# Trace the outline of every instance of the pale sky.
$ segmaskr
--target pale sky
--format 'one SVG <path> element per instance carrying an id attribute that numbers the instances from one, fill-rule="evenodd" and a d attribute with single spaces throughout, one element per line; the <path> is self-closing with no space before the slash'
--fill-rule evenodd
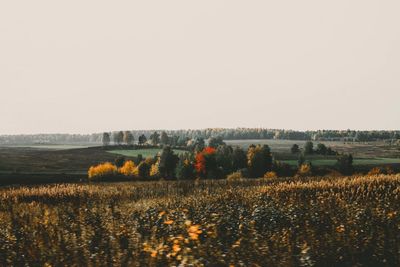
<path id="1" fill-rule="evenodd" d="M 14 0 L 0 2 L 0 134 L 31 133 L 89 133 L 107 130 L 200 128 L 215 127 L 254 127 L 300 129 L 400 129 L 400 0 L 343 0 L 327 1 L 323 0 L 237 1 L 231 0 L 173 1 L 104 1 L 70 0 L 66 1 Z"/>

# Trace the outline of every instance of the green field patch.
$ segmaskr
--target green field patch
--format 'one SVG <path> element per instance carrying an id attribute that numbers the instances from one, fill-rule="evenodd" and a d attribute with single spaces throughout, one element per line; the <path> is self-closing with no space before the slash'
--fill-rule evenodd
<path id="1" fill-rule="evenodd" d="M 400 158 L 358 158 L 354 159 L 353 165 L 358 166 L 373 165 L 380 166 L 378 165 L 396 164 L 400 164 Z M 334 159 L 322 159 L 310 160 L 306 159 L 306 161 L 310 161 L 314 166 L 334 166 L 338 160 Z M 297 166 L 298 162 L 298 160 L 282 160 L 282 162 L 286 163 L 292 166 Z"/>
<path id="2" fill-rule="evenodd" d="M 136 156 L 141 155 L 145 158 L 149 157 L 153 157 L 157 155 L 158 153 L 162 151 L 162 149 L 158 148 L 150 148 L 148 149 L 140 149 L 120 150 L 111 150 L 106 152 L 110 152 L 109 153 L 121 155 L 129 157 L 138 157 Z M 174 149 L 175 154 L 180 154 L 188 152 L 184 150 Z"/>
<path id="3" fill-rule="evenodd" d="M 57 144 L 38 144 L 36 145 L 20 145 L 6 146 L 4 147 L 17 148 L 29 148 L 47 150 L 64 150 L 75 149 L 79 149 L 91 147 L 95 146 L 93 145 L 77 145 Z"/>

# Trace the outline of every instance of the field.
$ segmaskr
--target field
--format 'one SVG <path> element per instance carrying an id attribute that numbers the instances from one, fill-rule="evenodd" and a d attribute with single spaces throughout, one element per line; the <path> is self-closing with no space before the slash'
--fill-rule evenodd
<path id="1" fill-rule="evenodd" d="M 151 148 L 149 149 L 137 149 L 123 150 L 125 149 L 119 150 L 113 150 L 107 151 L 114 154 L 116 154 L 131 157 L 138 157 L 136 156 L 141 155 L 144 157 L 142 158 L 152 157 L 156 156 L 162 150 L 159 148 Z M 174 152 L 177 154 L 185 153 L 188 151 L 182 150 L 174 149 Z"/>
<path id="2" fill-rule="evenodd" d="M 5 147 L 12 148 L 30 148 L 46 150 L 63 150 L 76 149 L 92 147 L 95 145 L 77 145 L 57 144 L 38 144 L 36 145 L 19 145 L 7 146 Z"/>
<path id="3" fill-rule="evenodd" d="M 36 145 L 32 146 L 14 146 L 0 147 L 0 184 L 24 184 L 68 182 L 78 182 L 87 178 L 87 171 L 90 166 L 107 161 L 114 162 L 119 155 L 123 155 L 128 159 L 132 159 L 141 153 L 143 157 L 152 157 L 161 150 L 158 148 L 141 148 L 133 150 L 124 146 L 113 146 L 105 148 L 101 147 L 58 145 Z M 325 144 L 340 152 L 347 153 L 352 153 L 355 159 L 354 163 L 357 172 L 366 172 L 374 166 L 392 165 L 395 170 L 400 170 L 400 151 L 399 146 L 391 145 L 382 142 L 366 143 L 357 143 L 327 142 Z M 302 147 L 305 141 L 275 140 L 234 140 L 232 141 L 225 141 L 229 144 L 242 146 L 247 148 L 249 144 L 268 144 L 271 148 L 274 158 L 280 161 L 285 162 L 293 166 L 297 166 L 298 156 L 290 153 L 291 146 L 296 143 Z M 311 161 L 314 166 L 321 166 L 332 167 L 336 162 L 336 156 L 325 156 L 313 155 L 306 157 L 306 160 Z M 175 150 L 176 153 L 183 153 L 183 150 Z"/>
<path id="4" fill-rule="evenodd" d="M 377 157 L 382 158 L 400 158 L 400 146 L 393 145 L 383 142 L 356 143 L 352 142 L 325 141 L 313 141 L 315 147 L 318 143 L 322 143 L 329 147 L 333 148 L 336 151 L 343 153 L 352 153 L 355 157 L 366 158 L 373 158 Z M 241 146 L 246 149 L 250 144 L 266 144 L 270 146 L 272 151 L 276 153 L 288 153 L 290 149 L 293 144 L 298 144 L 302 148 L 306 141 L 284 140 L 277 140 L 267 139 L 263 140 L 226 140 L 226 144 Z"/>
<path id="5" fill-rule="evenodd" d="M 400 175 L 394 176 L 370 176 L 339 178 L 305 178 L 296 180 L 286 179 L 225 181 L 165 182 L 65 185 L 7 188 L 0 189 L 0 266 L 164 266 L 168 265 L 219 266 L 400 266 Z"/>
<path id="6" fill-rule="evenodd" d="M 380 166 L 396 164 L 400 164 L 400 158 L 355 158 L 353 164 L 356 166 Z M 334 166 L 337 162 L 336 158 L 333 157 L 329 159 L 330 158 L 324 158 L 323 157 L 319 158 L 310 160 L 314 166 Z M 283 160 L 281 161 L 287 163 L 293 166 L 297 166 L 298 164 L 298 160 Z"/>

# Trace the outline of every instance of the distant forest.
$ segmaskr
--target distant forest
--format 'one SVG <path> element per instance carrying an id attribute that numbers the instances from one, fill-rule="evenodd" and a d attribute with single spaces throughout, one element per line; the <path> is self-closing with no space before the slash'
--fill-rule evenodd
<path id="1" fill-rule="evenodd" d="M 179 141 L 201 138 L 206 139 L 213 137 L 219 137 L 225 140 L 260 139 L 293 140 L 333 141 L 361 142 L 378 141 L 390 141 L 399 142 L 400 138 L 400 131 L 366 131 L 344 130 L 329 130 L 307 131 L 300 131 L 276 129 L 250 128 L 237 128 L 233 129 L 221 128 L 211 128 L 199 130 L 166 130 L 167 135 Z M 0 135 L 0 145 L 11 145 L 56 144 L 102 144 L 103 133 L 95 133 L 93 134 L 44 134 L 22 135 Z M 154 132 L 160 133 L 164 130 L 133 130 L 131 132 L 136 142 L 143 134 L 148 140 Z M 118 132 L 109 132 L 110 136 Z"/>

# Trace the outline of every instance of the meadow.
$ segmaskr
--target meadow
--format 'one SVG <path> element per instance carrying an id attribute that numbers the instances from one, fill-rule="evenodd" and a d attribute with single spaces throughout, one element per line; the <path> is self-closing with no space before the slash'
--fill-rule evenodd
<path id="1" fill-rule="evenodd" d="M 381 166 L 395 164 L 400 164 L 400 158 L 355 158 L 353 164 L 353 165 L 358 166 Z M 312 161 L 313 166 L 334 166 L 337 162 L 336 158 L 332 157 L 321 157 L 319 158 L 310 159 L 311 163 Z M 282 162 L 286 163 L 292 166 L 297 166 L 298 164 L 298 160 L 282 160 Z"/>
<path id="2" fill-rule="evenodd" d="M 162 149 L 160 148 L 149 148 L 145 149 L 129 149 L 111 150 L 107 152 L 128 157 L 137 157 L 138 155 L 142 155 L 143 158 L 152 157 L 156 156 L 156 155 L 162 151 Z M 177 154 L 185 153 L 188 151 L 177 149 L 172 150 Z"/>
<path id="3" fill-rule="evenodd" d="M 170 265 L 215 266 L 400 266 L 400 174 L 391 176 L 329 177 L 322 178 L 256 179 L 231 181 L 221 180 L 174 182 L 121 183 L 52 185 L 30 187 L 0 188 L 0 266 L 165 266 Z"/>

